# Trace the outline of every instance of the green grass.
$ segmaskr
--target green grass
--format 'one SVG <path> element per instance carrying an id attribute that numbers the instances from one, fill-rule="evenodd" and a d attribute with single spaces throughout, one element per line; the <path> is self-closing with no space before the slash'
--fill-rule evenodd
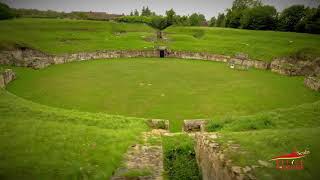
<path id="1" fill-rule="evenodd" d="M 290 56 L 298 53 L 302 51 L 319 57 L 320 53 L 320 36 L 316 35 L 297 33 L 284 32 L 264 31 L 243 30 L 226 28 L 198 27 L 170 27 L 165 30 L 169 39 L 168 44 L 169 49 L 188 51 L 209 52 L 219 54 L 230 55 L 232 56 L 238 53 L 245 53 L 254 59 L 270 61 L 272 58 L 283 56 Z"/>
<path id="2" fill-rule="evenodd" d="M 320 55 L 320 35 L 285 32 L 263 31 L 246 30 L 225 28 L 201 27 L 170 27 L 165 30 L 168 41 L 154 42 L 149 40 L 156 38 L 155 30 L 148 26 L 143 24 L 131 24 L 111 22 L 59 19 L 32 19 L 24 18 L 22 19 L 6 20 L 0 22 L 0 48 L 12 48 L 17 44 L 24 44 L 33 48 L 52 54 L 59 54 L 77 52 L 84 52 L 109 49 L 118 50 L 116 49 L 132 50 L 153 49 L 155 45 L 159 44 L 170 47 L 168 49 L 187 51 L 208 52 L 233 56 L 238 53 L 245 53 L 254 59 L 270 61 L 272 58 L 282 56 L 294 56 L 298 54 L 305 54 L 312 57 Z"/>
<path id="3" fill-rule="evenodd" d="M 285 179 L 300 180 L 302 179 L 307 180 L 320 179 L 320 174 L 318 168 L 318 163 L 320 160 L 320 156 L 318 152 L 320 151 L 320 142 L 319 144 L 320 129 L 318 126 L 313 128 L 302 128 L 288 129 L 274 130 L 270 129 L 257 131 L 233 132 L 224 132 L 220 141 L 224 142 L 233 141 L 233 143 L 240 144 L 240 148 L 235 152 L 229 152 L 227 157 L 233 160 L 235 164 L 242 166 L 242 167 L 254 165 L 259 165 L 258 160 L 262 160 L 271 163 L 271 167 L 267 168 L 257 168 L 254 172 L 258 179 L 276 179 L 287 180 Z M 309 150 L 311 153 L 304 158 L 304 170 L 279 170 L 275 168 L 275 161 L 268 161 L 274 157 L 291 153 L 295 149 L 299 151 Z"/>
<path id="4" fill-rule="evenodd" d="M 194 142 L 192 138 L 187 135 L 179 135 L 171 137 L 163 137 L 164 162 L 165 176 L 166 179 L 175 180 L 200 180 L 201 178 L 200 172 L 196 160 L 194 146 Z"/>
<path id="5" fill-rule="evenodd" d="M 299 128 L 320 127 L 320 101 L 314 102 L 316 103 L 305 104 L 285 109 L 279 109 L 267 112 L 262 112 L 255 115 L 245 116 L 227 116 L 222 118 L 211 120 L 206 127 L 208 131 L 217 131 L 228 132 L 257 130 L 266 129 L 290 129 Z"/>
<path id="6" fill-rule="evenodd" d="M 238 71 L 230 69 L 225 63 L 170 59 L 132 59 L 101 60 L 72 63 L 52 66 L 41 70 L 34 70 L 26 68 L 14 68 L 18 78 L 7 87 L 9 91 L 26 99 L 46 105 L 62 108 L 93 112 L 106 112 L 110 114 L 124 115 L 133 117 L 154 118 L 166 119 L 170 120 L 170 127 L 172 131 L 180 131 L 182 119 L 205 118 L 216 118 L 228 115 L 248 115 L 263 111 L 267 111 L 278 108 L 284 108 L 310 102 L 314 102 L 320 99 L 320 94 L 304 87 L 302 77 L 291 77 L 281 76 L 272 72 L 252 69 L 248 71 Z"/>
<path id="7" fill-rule="evenodd" d="M 110 49 L 116 50 L 125 49 L 153 49 L 153 43 L 146 41 L 147 38 L 155 35 L 153 29 L 146 25 L 138 24 L 129 24 L 110 22 L 75 20 L 71 20 L 65 19 L 61 20 L 57 19 L 16 19 L 12 20 L 0 21 L 0 47 L 4 48 L 10 46 L 15 43 L 24 44 L 33 48 L 52 54 L 58 54 L 76 52 L 85 52 Z"/>
<path id="8" fill-rule="evenodd" d="M 141 132 L 148 130 L 143 119 L 132 118 L 119 116 L 112 116 L 101 113 L 96 114 L 52 108 L 21 99 L 3 90 L 0 90 L 0 160 L 0 179 L 104 179 L 108 179 L 116 168 L 120 165 L 123 154 L 131 144 L 135 143 Z"/>
<path id="9" fill-rule="evenodd" d="M 320 174 L 317 167 L 317 165 L 320 159 L 319 150 L 320 152 L 320 144 L 318 138 L 320 135 L 320 101 L 313 103 L 300 105 L 298 106 L 286 109 L 280 109 L 268 112 L 259 113 L 255 115 L 239 117 L 227 117 L 221 120 L 216 120 L 209 122 L 208 129 L 212 131 L 218 131 L 221 135 L 219 142 L 225 147 L 231 140 L 233 144 L 240 144 L 240 149 L 236 151 L 229 151 L 227 154 L 229 158 L 233 160 L 236 165 L 244 166 L 258 165 L 258 159 L 272 163 L 272 167 L 268 168 L 259 168 L 254 171 L 258 179 L 320 179 Z M 304 160 L 305 169 L 300 171 L 280 171 L 275 168 L 275 162 L 269 161 L 271 158 L 289 153 L 294 149 L 301 151 L 308 149 L 311 153 Z"/>

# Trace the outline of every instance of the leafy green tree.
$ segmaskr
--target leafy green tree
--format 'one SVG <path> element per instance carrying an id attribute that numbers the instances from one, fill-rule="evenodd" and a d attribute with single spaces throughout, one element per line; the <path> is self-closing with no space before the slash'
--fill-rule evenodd
<path id="1" fill-rule="evenodd" d="M 139 12 L 136 8 L 134 11 L 134 16 L 139 16 Z"/>
<path id="2" fill-rule="evenodd" d="M 232 8 L 232 10 L 238 9 L 236 10 L 243 10 L 249 8 L 260 6 L 262 6 L 262 4 L 260 0 L 234 0 Z"/>
<path id="3" fill-rule="evenodd" d="M 176 14 L 174 10 L 173 9 L 169 9 L 171 10 L 166 11 L 166 15 L 167 21 L 168 24 L 172 25 L 177 23 L 176 20 Z"/>
<path id="4" fill-rule="evenodd" d="M 241 27 L 245 29 L 265 30 L 272 30 L 276 28 L 277 18 L 277 10 L 272 6 L 256 6 L 258 7 L 249 8 L 244 11 L 240 21 L 241 23 Z"/>
<path id="5" fill-rule="evenodd" d="M 5 4 L 0 2 L 0 20 L 9 19 L 14 18 L 14 14 L 12 10 L 9 6 Z"/>
<path id="6" fill-rule="evenodd" d="M 142 9 L 141 16 L 151 16 L 152 13 L 148 6 L 145 8 L 144 6 Z"/>
<path id="7" fill-rule="evenodd" d="M 212 17 L 209 22 L 209 26 L 212 27 L 216 26 L 216 18 L 214 17 Z"/>
<path id="8" fill-rule="evenodd" d="M 196 13 L 193 13 L 189 18 L 190 25 L 193 26 L 200 26 L 204 24 L 205 24 L 206 20 L 204 15 Z"/>
<path id="9" fill-rule="evenodd" d="M 241 25 L 240 21 L 244 11 L 249 8 L 257 7 L 262 5 L 261 1 L 259 0 L 235 0 L 231 9 L 227 9 L 226 22 L 226 26 L 229 27 L 235 28 L 239 28 Z"/>
<path id="10" fill-rule="evenodd" d="M 305 7 L 302 5 L 294 5 L 285 9 L 284 9 L 280 16 L 279 23 L 279 30 L 288 31 L 295 31 L 298 24 L 303 18 L 305 15 Z"/>
<path id="11" fill-rule="evenodd" d="M 318 8 L 313 11 L 310 12 L 309 16 L 307 16 L 306 21 L 305 32 L 317 34 L 320 34 L 320 5 Z"/>
<path id="12" fill-rule="evenodd" d="M 176 22 L 176 24 L 183 26 L 189 26 L 190 25 L 189 21 L 189 17 L 187 16 L 181 16 L 177 15 L 175 18 Z"/>
<path id="13" fill-rule="evenodd" d="M 219 12 L 218 17 L 216 21 L 216 27 L 225 27 L 225 17 L 224 13 L 222 13 L 220 14 Z"/>
<path id="14" fill-rule="evenodd" d="M 162 39 L 162 30 L 163 30 L 169 26 L 172 25 L 167 22 L 167 18 L 166 17 L 158 16 L 153 16 L 150 24 L 149 25 L 154 28 L 158 30 L 157 34 L 157 38 L 160 39 Z"/>
<path id="15" fill-rule="evenodd" d="M 167 18 L 160 16 L 154 16 L 154 18 L 153 16 L 149 25 L 154 28 L 161 31 L 162 30 L 163 30 L 169 26 L 171 25 L 169 23 L 168 25 Z"/>

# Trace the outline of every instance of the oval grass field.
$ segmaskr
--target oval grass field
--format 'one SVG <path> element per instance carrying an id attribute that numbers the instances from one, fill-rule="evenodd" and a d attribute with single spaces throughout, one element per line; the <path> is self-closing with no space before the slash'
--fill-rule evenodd
<path id="1" fill-rule="evenodd" d="M 143 58 L 136 58 L 132 59 L 119 59 L 86 61 L 52 66 L 41 70 L 33 70 L 26 68 L 14 68 L 19 77 L 7 87 L 9 91 L 17 95 L 32 101 L 51 106 L 93 112 L 106 112 L 110 114 L 149 118 L 160 118 L 170 120 L 172 131 L 180 131 L 182 119 L 209 118 L 216 118 L 228 115 L 247 115 L 279 108 L 285 108 L 309 102 L 314 102 L 320 99 L 320 94 L 312 91 L 303 86 L 303 77 L 292 77 L 282 76 L 268 71 L 252 69 L 246 71 L 232 70 L 224 63 L 204 61 L 171 59 Z"/>

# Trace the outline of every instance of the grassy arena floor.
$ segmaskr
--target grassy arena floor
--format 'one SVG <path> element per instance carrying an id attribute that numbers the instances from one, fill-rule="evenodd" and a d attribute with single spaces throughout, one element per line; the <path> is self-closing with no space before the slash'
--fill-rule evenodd
<path id="1" fill-rule="evenodd" d="M 283 108 L 310 102 L 314 102 L 320 99 L 320 95 L 304 87 L 302 77 L 291 77 L 281 76 L 272 72 L 252 69 L 245 71 L 232 70 L 224 63 L 170 59 L 154 59 L 124 59 L 91 61 L 57 65 L 41 70 L 34 70 L 26 68 L 15 68 L 19 78 L 9 85 L 8 90 L 26 99 L 43 104 L 62 108 L 93 112 L 103 112 L 134 117 L 153 118 L 162 118 L 171 120 L 171 131 L 180 131 L 182 119 L 207 118 L 215 118 L 227 115 L 247 115 L 279 108 Z"/>

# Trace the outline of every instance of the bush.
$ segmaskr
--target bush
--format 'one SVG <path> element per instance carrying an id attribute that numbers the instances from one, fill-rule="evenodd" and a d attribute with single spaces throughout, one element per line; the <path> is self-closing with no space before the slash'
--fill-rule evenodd
<path id="1" fill-rule="evenodd" d="M 180 136 L 168 137 L 164 137 L 163 141 L 164 153 L 164 167 L 167 175 L 167 179 L 174 180 L 200 180 L 201 178 L 200 172 L 196 162 L 194 146 L 194 142 L 189 136 L 185 135 L 178 135 Z"/>
<path id="2" fill-rule="evenodd" d="M 288 8 L 287 8 L 281 13 L 279 21 L 279 30 L 286 31 L 295 31 L 296 29 L 297 24 L 301 21 L 305 14 L 305 9 L 303 5 L 294 5 Z"/>
<path id="3" fill-rule="evenodd" d="M 250 8 L 244 11 L 243 15 L 241 18 L 241 24 L 242 28 L 246 29 L 263 30 L 272 30 L 276 28 L 277 16 L 277 10 L 272 6 L 257 6 L 259 7 Z"/>
<path id="4" fill-rule="evenodd" d="M 10 19 L 14 18 L 14 14 L 13 12 L 9 6 L 0 2 L 0 20 Z"/>

